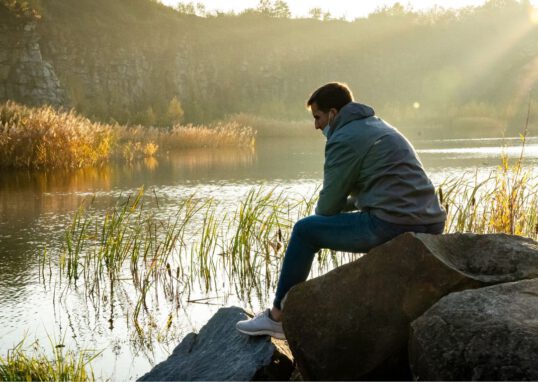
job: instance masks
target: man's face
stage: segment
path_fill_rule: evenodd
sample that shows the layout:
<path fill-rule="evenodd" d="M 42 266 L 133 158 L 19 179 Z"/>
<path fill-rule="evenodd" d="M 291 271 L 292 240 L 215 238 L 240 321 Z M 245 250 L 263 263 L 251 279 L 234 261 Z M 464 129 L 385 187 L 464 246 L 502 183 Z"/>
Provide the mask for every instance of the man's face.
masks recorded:
<path fill-rule="evenodd" d="M 311 109 L 312 115 L 314 119 L 314 123 L 315 129 L 322 130 L 327 124 L 333 120 L 336 113 L 336 109 L 332 109 L 327 112 L 325 112 L 319 109 L 317 103 L 312 103 L 310 107 Z"/>

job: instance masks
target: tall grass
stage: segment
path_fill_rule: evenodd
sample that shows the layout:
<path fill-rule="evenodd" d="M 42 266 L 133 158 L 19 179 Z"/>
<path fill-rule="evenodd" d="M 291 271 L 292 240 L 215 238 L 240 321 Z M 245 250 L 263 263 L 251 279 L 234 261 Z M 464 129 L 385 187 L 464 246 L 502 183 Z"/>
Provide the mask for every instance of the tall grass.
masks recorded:
<path fill-rule="evenodd" d="M 238 113 L 230 116 L 225 119 L 226 123 L 234 123 L 243 126 L 250 126 L 256 128 L 258 138 L 290 138 L 292 137 L 304 139 L 306 137 L 313 136 L 317 137 L 317 135 L 313 134 L 313 124 L 309 121 L 293 121 L 272 119 L 265 117 L 244 113 Z"/>
<path fill-rule="evenodd" d="M 114 295 L 129 295 L 132 301 L 129 312 L 125 315 L 139 338 L 146 339 L 155 331 L 159 319 L 154 312 L 163 310 L 163 300 L 169 308 L 164 328 L 158 331 L 160 338 L 166 339 L 179 307 L 190 302 L 193 290 L 204 294 L 228 292 L 233 293 L 249 304 L 255 296 L 260 301 L 266 301 L 276 286 L 283 256 L 295 221 L 311 214 L 317 200 L 317 190 L 311 194 L 293 198 L 281 191 L 260 187 L 252 189 L 241 198 L 235 210 L 225 210 L 213 199 L 199 199 L 193 194 L 178 200 L 174 208 L 163 210 L 157 196 L 144 195 L 143 191 L 122 200 L 103 215 L 92 209 L 91 202 L 79 210 L 66 233 L 65 244 L 60 263 L 60 279 L 69 288 L 82 288 L 92 301 L 106 300 L 111 301 Z M 438 188 L 439 197 L 448 214 L 446 232 L 507 233 L 527 236 L 536 240 L 538 233 L 538 178 L 523 166 L 523 154 L 512 165 L 504 155 L 499 167 L 483 180 L 476 175 L 470 179 L 465 176 L 445 180 Z M 317 258 L 317 272 L 321 273 L 357 258 L 358 254 L 345 254 L 323 249 Z M 53 277 L 43 269 L 51 261 L 48 253 L 42 260 L 42 277 Z"/>
<path fill-rule="evenodd" d="M 0 167 L 33 168 L 37 169 L 50 168 L 74 168 L 97 165 L 105 161 L 109 158 L 113 138 L 110 126 L 91 122 L 73 112 L 58 112 L 50 106 L 35 108 L 30 108 L 9 101 L 0 105 Z"/>
<path fill-rule="evenodd" d="M 170 128 L 156 128 L 137 126 L 131 127 L 96 123 L 79 115 L 73 111 L 59 111 L 49 106 L 31 108 L 9 101 L 0 105 L 0 167 L 39 169 L 64 168 L 79 168 L 99 165 L 113 158 L 118 158 L 131 162 L 137 159 L 152 157 L 158 154 L 160 149 L 168 151 L 187 148 L 254 147 L 256 132 L 250 127 L 233 122 L 221 123 L 209 126 L 177 125 Z"/>
<path fill-rule="evenodd" d="M 73 351 L 66 351 L 63 344 L 55 344 L 51 339 L 50 344 L 52 356 L 48 354 L 42 346 L 36 341 L 29 347 L 25 347 L 25 340 L 23 340 L 12 349 L 8 350 L 6 356 L 0 356 L 0 381 L 72 381 L 77 382 L 96 381 L 90 365 L 93 360 L 98 354 L 92 351 L 81 351 L 77 353 Z"/>
<path fill-rule="evenodd" d="M 511 164 L 507 154 L 501 153 L 501 164 L 487 178 L 479 181 L 476 175 L 471 183 L 460 178 L 448 179 L 439 186 L 439 196 L 441 201 L 448 213 L 447 226 L 448 231 L 484 233 L 506 233 L 514 235 L 522 235 L 536 239 L 538 235 L 538 180 L 532 169 L 524 167 L 524 154 L 531 109 L 531 103 L 529 102 L 524 132 L 521 136 L 521 149 L 519 157 Z"/>
<path fill-rule="evenodd" d="M 468 181 L 461 178 L 446 179 L 439 187 L 439 194 L 441 201 L 448 213 L 446 230 L 448 232 L 505 233 L 526 236 L 537 240 L 538 234 L 538 196 L 537 179 L 528 172 L 517 173 L 517 165 L 511 165 L 503 158 L 503 164 L 486 178 L 481 180 L 475 175 L 473 179 Z"/>
<path fill-rule="evenodd" d="M 253 147 L 255 143 L 256 131 L 249 125 L 240 124 L 236 122 L 231 121 L 229 122 L 223 122 L 212 125 L 175 125 L 169 128 L 164 128 L 133 126 L 129 127 L 123 126 L 115 128 L 119 142 L 135 141 L 140 142 L 155 142 L 158 146 L 164 150 L 170 150 L 192 148 L 211 148 L 234 147 Z"/>

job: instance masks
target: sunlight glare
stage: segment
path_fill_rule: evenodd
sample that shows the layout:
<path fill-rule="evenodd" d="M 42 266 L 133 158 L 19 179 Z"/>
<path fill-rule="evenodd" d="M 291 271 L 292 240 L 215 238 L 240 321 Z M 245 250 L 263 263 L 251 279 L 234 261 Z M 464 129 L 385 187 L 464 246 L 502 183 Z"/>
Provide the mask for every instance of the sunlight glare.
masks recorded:
<path fill-rule="evenodd" d="M 529 13 L 530 21 L 534 24 L 538 24 L 538 8 L 536 8 L 532 7 L 530 10 L 530 15 Z"/>
<path fill-rule="evenodd" d="M 415 109 L 419 109 L 420 107 L 420 103 L 418 102 L 414 102 L 413 104 L 413 108 Z"/>

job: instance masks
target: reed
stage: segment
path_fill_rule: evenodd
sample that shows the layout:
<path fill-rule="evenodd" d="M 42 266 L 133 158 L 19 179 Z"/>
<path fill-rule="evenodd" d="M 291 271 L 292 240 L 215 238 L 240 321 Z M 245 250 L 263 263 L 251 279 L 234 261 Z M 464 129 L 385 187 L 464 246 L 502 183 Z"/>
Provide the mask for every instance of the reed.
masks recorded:
<path fill-rule="evenodd" d="M 73 111 L 60 111 L 48 106 L 32 108 L 11 101 L 0 104 L 0 167 L 38 169 L 67 168 L 79 168 L 99 165 L 113 158 L 132 162 L 139 159 L 155 157 L 162 150 L 167 151 L 190 148 L 254 147 L 256 132 L 250 127 L 234 122 L 224 122 L 211 125 L 177 125 L 170 128 L 157 128 L 153 127 L 112 125 L 93 122 Z"/>
<path fill-rule="evenodd" d="M 440 200 L 448 213 L 446 232 L 498 233 L 504 233 L 525 236 L 535 239 L 538 237 L 538 178 L 523 167 L 523 155 L 514 162 L 510 163 L 507 156 L 503 154 L 501 160 L 501 165 L 484 179 L 479 179 L 476 173 L 471 180 L 465 180 L 465 176 L 446 180 L 438 187 Z"/>
<path fill-rule="evenodd" d="M 163 150 L 168 151 L 180 149 L 195 148 L 249 147 L 253 147 L 255 143 L 256 131 L 247 125 L 243 125 L 233 121 L 222 122 L 211 125 L 175 125 L 169 128 L 163 128 L 136 126 L 118 126 L 115 131 L 119 142 L 124 144 L 127 142 L 153 142 Z"/>
<path fill-rule="evenodd" d="M 132 300 L 131 309 L 126 315 L 139 338 L 148 340 L 159 322 L 155 312 L 163 309 L 163 298 L 170 308 L 163 327 L 158 333 L 159 338 L 165 340 L 179 307 L 191 301 L 191 292 L 195 290 L 203 293 L 220 292 L 234 293 L 249 304 L 254 296 L 260 301 L 266 301 L 276 286 L 283 256 L 295 221 L 311 214 L 316 203 L 318 190 L 310 194 L 292 198 L 283 191 L 255 186 L 242 198 L 235 210 L 223 210 L 214 199 L 199 200 L 192 194 L 178 200 L 173 209 L 163 210 L 157 195 L 149 196 L 142 191 L 121 201 L 104 215 L 91 209 L 91 203 L 77 212 L 68 231 L 60 265 L 60 280 L 64 280 L 68 287 L 83 286 L 92 299 L 111 298 L 110 289 L 128 290 Z M 484 178 L 479 178 L 478 173 L 445 180 L 438 188 L 439 197 L 448 214 L 446 232 L 509 233 L 527 236 L 536 239 L 538 235 L 538 178 L 523 166 L 523 155 L 513 165 L 503 156 L 500 167 Z M 361 255 L 324 250 L 317 257 L 314 270 L 323 273 L 335 267 L 356 259 Z M 42 260 L 42 274 L 51 257 L 48 253 Z"/>
<path fill-rule="evenodd" d="M 249 126 L 255 128 L 257 132 L 257 136 L 261 139 L 268 138 L 298 138 L 305 139 L 305 137 L 316 136 L 313 132 L 313 126 L 311 122 L 306 120 L 302 121 L 277 120 L 245 113 L 237 113 L 239 114 L 234 114 L 225 119 L 225 123 L 230 123 L 237 124 L 241 126 Z"/>
<path fill-rule="evenodd" d="M 78 115 L 74 111 L 60 112 L 49 106 L 34 108 L 26 107 L 13 102 L 9 101 L 0 105 L 0 163 L 2 167 L 28 168 L 35 169 L 60 168 L 78 168 L 88 166 L 94 166 L 107 161 L 109 157 L 113 138 L 111 126 L 92 122 Z"/>
<path fill-rule="evenodd" d="M 79 352 L 71 351 L 66 351 L 64 345 L 60 343 L 54 343 L 49 337 L 52 356 L 48 355 L 44 348 L 36 341 L 29 347 L 25 347 L 25 338 L 12 349 L 8 350 L 6 357 L 0 356 L 0 381 L 71 381 L 78 382 L 95 381 L 95 377 L 91 367 L 91 363 L 99 354 L 93 351 L 85 350 Z"/>

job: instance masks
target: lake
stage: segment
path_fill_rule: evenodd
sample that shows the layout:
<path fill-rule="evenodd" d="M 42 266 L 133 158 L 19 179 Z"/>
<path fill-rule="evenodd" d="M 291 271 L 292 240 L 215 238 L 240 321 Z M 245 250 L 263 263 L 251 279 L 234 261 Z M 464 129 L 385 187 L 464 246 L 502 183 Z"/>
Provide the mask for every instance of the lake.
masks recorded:
<path fill-rule="evenodd" d="M 189 299 L 174 307 L 174 323 L 166 333 L 159 331 L 170 312 L 169 304 L 157 299 L 154 312 L 155 328 L 146 332 L 153 340 L 142 339 L 132 328 L 127 317 L 132 311 L 134 291 L 128 287 L 115 291 L 116 295 L 106 298 L 92 299 L 83 287 L 69 287 L 57 277 L 58 257 L 65 239 L 65 232 L 80 204 L 93 198 L 93 211 L 102 214 L 120 199 L 135 194 L 142 185 L 148 198 L 146 209 L 155 209 L 157 216 L 164 218 L 173 213 L 178 201 L 192 194 L 199 200 L 211 198 L 217 211 L 235 211 L 252 187 L 261 187 L 297 198 L 314 194 L 322 179 L 324 141 L 320 139 L 278 139 L 259 142 L 255 149 L 192 150 L 169 154 L 158 159 L 147 159 L 131 164 L 114 164 L 68 172 L 61 171 L 37 172 L 3 170 L 0 176 L 0 320 L 0 352 L 2 356 L 26 336 L 28 346 L 37 338 L 45 348 L 49 348 L 48 337 L 54 337 L 69 349 L 103 351 L 92 363 L 96 376 L 116 380 L 133 380 L 148 371 L 154 363 L 162 361 L 185 335 L 201 328 L 220 306 L 237 305 L 259 309 L 270 303 L 270 294 L 247 301 L 222 279 L 216 280 L 224 286 L 207 294 L 200 288 L 191 288 Z M 425 140 L 413 142 L 427 171 L 436 185 L 448 177 L 485 177 L 500 164 L 500 155 L 504 152 L 514 160 L 521 154 L 521 142 L 519 138 L 498 139 Z M 525 166 L 536 174 L 538 166 L 538 137 L 527 138 L 525 150 Z M 52 263 L 44 269 L 39 267 L 44 249 Z M 50 274 L 43 283 L 43 273 Z"/>

